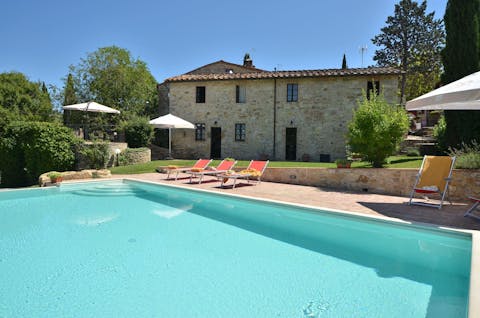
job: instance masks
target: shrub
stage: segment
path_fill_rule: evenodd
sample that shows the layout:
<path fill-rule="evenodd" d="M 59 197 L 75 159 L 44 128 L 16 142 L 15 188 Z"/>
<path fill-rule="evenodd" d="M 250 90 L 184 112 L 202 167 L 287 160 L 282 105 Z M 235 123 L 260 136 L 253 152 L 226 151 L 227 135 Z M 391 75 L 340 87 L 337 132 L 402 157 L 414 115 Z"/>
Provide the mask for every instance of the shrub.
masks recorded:
<path fill-rule="evenodd" d="M 36 183 L 39 176 L 43 173 L 54 170 L 65 171 L 73 168 L 75 159 L 74 149 L 79 140 L 74 136 L 72 131 L 58 123 L 34 122 L 12 122 L 6 126 L 0 141 L 0 169 L 2 172 L 2 186 L 11 187 L 31 185 Z"/>
<path fill-rule="evenodd" d="M 433 136 L 436 138 L 437 142 L 437 148 L 440 152 L 445 153 L 449 152 L 448 151 L 446 132 L 447 126 L 446 121 L 444 116 L 441 116 L 439 120 L 433 129 Z"/>
<path fill-rule="evenodd" d="M 109 146 L 107 142 L 95 141 L 89 144 L 82 144 L 78 146 L 77 150 L 81 158 L 87 166 L 92 169 L 102 169 L 106 168 L 108 162 L 111 156 L 109 150 Z"/>
<path fill-rule="evenodd" d="M 153 135 L 153 127 L 149 124 L 147 119 L 138 117 L 139 118 L 134 118 L 125 123 L 123 127 L 125 132 L 125 138 L 127 143 L 130 148 L 137 148 L 144 147 L 148 146 Z"/>
<path fill-rule="evenodd" d="M 347 135 L 348 143 L 352 152 L 361 154 L 364 160 L 371 162 L 374 167 L 382 167 L 387 157 L 395 152 L 408 130 L 408 118 L 405 110 L 399 107 L 388 104 L 382 95 L 371 94 L 369 101 L 363 92 L 363 97 L 359 104 L 359 108 L 353 113 L 353 118 L 348 127 L 349 130 Z"/>
<path fill-rule="evenodd" d="M 412 147 L 406 149 L 406 155 L 410 157 L 416 157 L 420 156 L 420 152 L 419 149 Z"/>
<path fill-rule="evenodd" d="M 456 160 L 455 167 L 463 169 L 480 169 L 480 145 L 474 140 L 471 144 L 467 144 L 463 143 L 460 149 L 449 149 L 449 155 L 456 156 Z"/>

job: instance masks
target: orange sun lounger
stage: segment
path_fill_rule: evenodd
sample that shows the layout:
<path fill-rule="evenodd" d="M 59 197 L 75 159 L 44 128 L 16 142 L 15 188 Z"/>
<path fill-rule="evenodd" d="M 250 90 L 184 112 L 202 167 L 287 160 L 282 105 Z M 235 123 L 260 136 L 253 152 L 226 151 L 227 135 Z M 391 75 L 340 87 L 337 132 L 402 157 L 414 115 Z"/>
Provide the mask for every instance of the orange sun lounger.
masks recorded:
<path fill-rule="evenodd" d="M 199 181 L 198 183 L 199 185 L 202 181 L 204 176 L 206 175 L 215 176 L 225 173 L 233 168 L 237 162 L 238 161 L 230 160 L 222 160 L 222 162 L 215 168 L 211 170 L 195 171 L 190 171 L 190 183 L 192 183 L 192 178 L 195 177 L 199 177 Z"/>
<path fill-rule="evenodd" d="M 212 159 L 200 159 L 191 167 L 177 168 L 167 169 L 167 180 L 170 179 L 170 175 L 175 172 L 175 179 L 176 181 L 180 172 L 184 173 L 188 173 L 192 171 L 193 168 L 194 172 L 196 170 L 200 171 L 204 169 L 211 163 Z"/>
<path fill-rule="evenodd" d="M 261 182 L 261 178 L 269 162 L 270 161 L 258 161 L 252 160 L 248 165 L 247 169 L 243 170 L 238 173 L 228 174 L 224 173 L 216 176 L 222 180 L 221 187 L 224 187 L 224 185 L 230 178 L 234 181 L 232 189 L 235 188 L 237 179 L 245 179 L 248 183 L 251 180 L 257 180 L 257 184 Z"/>

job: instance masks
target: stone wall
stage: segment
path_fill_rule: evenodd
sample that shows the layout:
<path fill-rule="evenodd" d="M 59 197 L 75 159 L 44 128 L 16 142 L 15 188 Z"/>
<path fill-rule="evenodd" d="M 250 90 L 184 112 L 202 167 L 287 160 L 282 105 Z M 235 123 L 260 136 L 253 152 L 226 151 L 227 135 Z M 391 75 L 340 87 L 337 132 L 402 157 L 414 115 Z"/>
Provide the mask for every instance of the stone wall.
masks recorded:
<path fill-rule="evenodd" d="M 418 169 L 384 169 L 364 168 L 346 169 L 324 168 L 267 168 L 262 179 L 266 181 L 322 187 L 345 190 L 403 196 L 409 196 L 413 187 Z M 468 195 L 476 196 L 480 196 L 480 170 L 455 169 L 452 176 L 452 180 L 450 184 L 450 199 L 457 201 L 465 201 Z"/>
<path fill-rule="evenodd" d="M 111 171 L 104 169 L 99 170 L 89 169 L 90 170 L 73 171 L 69 171 L 61 172 L 61 176 L 64 181 L 73 180 L 89 179 L 96 178 L 106 178 L 111 177 Z M 40 186 L 45 186 L 51 184 L 49 175 L 50 171 L 39 176 L 38 182 Z"/>
<path fill-rule="evenodd" d="M 151 150 L 148 148 L 129 148 L 125 150 L 119 155 L 119 160 L 121 165 L 132 165 L 142 163 L 146 163 L 151 161 Z"/>
<path fill-rule="evenodd" d="M 161 116 L 165 115 L 169 113 L 169 96 L 168 98 L 169 90 L 169 84 L 167 83 L 162 83 L 157 85 L 157 89 L 159 102 L 159 116 Z"/>
<path fill-rule="evenodd" d="M 320 161 L 320 154 L 329 154 L 332 161 L 345 156 L 345 134 L 358 100 L 362 97 L 362 90 L 366 90 L 368 81 L 379 80 L 386 99 L 392 103 L 396 103 L 398 78 L 394 75 L 373 77 L 368 76 L 274 79 L 231 80 L 196 82 L 173 82 L 169 84 L 170 104 L 170 112 L 193 123 L 204 123 L 206 127 L 206 139 L 196 142 L 194 130 L 172 130 L 172 151 L 175 158 L 187 158 L 210 157 L 210 132 L 212 127 L 220 127 L 222 131 L 222 158 L 231 157 L 238 159 L 252 159 L 261 158 L 265 153 L 270 159 L 285 160 L 285 150 L 286 128 L 297 128 L 297 161 L 305 154 L 309 154 L 312 161 Z M 287 84 L 298 84 L 298 102 L 286 102 Z M 246 141 L 235 141 L 235 123 L 246 124 Z M 196 86 L 206 86 L 206 103 L 195 103 Z M 236 85 L 246 87 L 246 103 L 236 103 Z M 273 143 L 275 126 L 275 145 Z"/>

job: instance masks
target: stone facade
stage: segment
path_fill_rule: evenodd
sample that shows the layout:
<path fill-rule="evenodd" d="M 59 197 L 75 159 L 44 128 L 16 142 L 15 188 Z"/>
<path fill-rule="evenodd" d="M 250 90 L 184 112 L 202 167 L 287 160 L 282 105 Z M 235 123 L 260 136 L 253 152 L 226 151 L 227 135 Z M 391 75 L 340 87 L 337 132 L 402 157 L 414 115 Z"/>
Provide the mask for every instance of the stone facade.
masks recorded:
<path fill-rule="evenodd" d="M 211 146 L 212 139 L 211 128 L 221 128 L 221 153 L 219 158 L 232 157 L 238 159 L 251 159 L 268 158 L 274 160 L 287 160 L 287 132 L 297 134 L 292 142 L 296 147 L 293 151 L 294 160 L 300 160 L 305 153 L 314 161 L 320 161 L 320 154 L 331 161 L 345 157 L 345 136 L 357 102 L 362 96 L 362 90 L 366 91 L 368 81 L 379 81 L 381 89 L 388 101 L 394 104 L 398 101 L 397 90 L 399 73 L 390 70 L 377 72 L 375 68 L 347 70 L 292 71 L 274 72 L 259 71 L 252 73 L 216 73 L 221 71 L 225 72 L 225 65 L 213 63 L 195 71 L 167 80 L 169 112 L 193 123 L 205 124 L 205 140 L 195 140 L 195 130 L 172 130 L 172 150 L 174 157 L 183 158 L 212 157 Z M 298 101 L 287 102 L 287 84 L 296 84 L 298 88 Z M 245 141 L 235 141 L 235 124 L 245 124 Z M 196 103 L 196 87 L 205 87 L 205 103 Z M 246 103 L 237 103 L 236 96 L 237 86 L 246 91 Z"/>

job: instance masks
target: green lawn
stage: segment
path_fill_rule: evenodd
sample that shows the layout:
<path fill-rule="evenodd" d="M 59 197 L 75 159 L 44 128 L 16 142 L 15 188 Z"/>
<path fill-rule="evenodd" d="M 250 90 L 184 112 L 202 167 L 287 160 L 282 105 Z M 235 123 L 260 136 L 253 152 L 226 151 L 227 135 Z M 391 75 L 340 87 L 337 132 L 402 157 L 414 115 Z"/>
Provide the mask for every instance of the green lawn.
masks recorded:
<path fill-rule="evenodd" d="M 134 174 L 154 172 L 157 167 L 172 165 L 183 166 L 192 166 L 196 160 L 157 160 L 159 161 L 154 161 L 143 164 L 115 167 L 111 169 L 112 174 Z M 422 161 L 422 157 L 392 156 L 387 159 L 388 164 L 384 167 L 391 168 L 419 168 Z M 271 161 L 268 167 L 316 167 L 335 168 L 336 164 L 332 163 L 285 161 Z M 371 164 L 364 162 L 354 162 L 351 168 L 366 168 L 371 167 Z M 238 161 L 236 168 L 247 168 L 249 161 Z M 211 164 L 211 166 L 215 166 L 219 164 L 221 160 L 214 160 Z"/>

